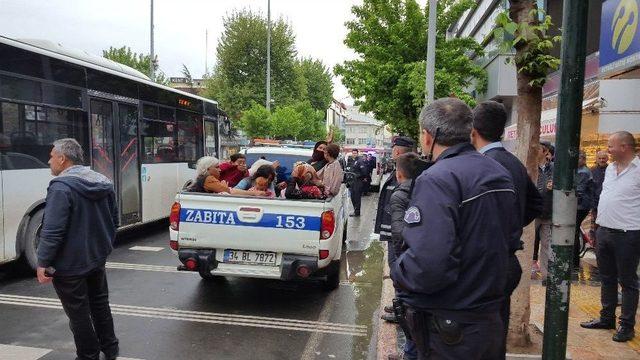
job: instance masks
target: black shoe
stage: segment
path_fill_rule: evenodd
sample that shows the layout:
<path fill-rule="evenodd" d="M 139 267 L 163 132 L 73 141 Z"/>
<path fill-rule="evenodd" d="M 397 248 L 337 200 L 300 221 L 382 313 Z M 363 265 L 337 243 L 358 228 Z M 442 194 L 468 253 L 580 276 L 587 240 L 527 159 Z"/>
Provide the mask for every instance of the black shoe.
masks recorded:
<path fill-rule="evenodd" d="M 351 217 L 359 217 L 361 216 L 359 212 L 353 212 L 355 213 L 348 215 Z"/>
<path fill-rule="evenodd" d="M 104 359 L 107 360 L 116 360 L 118 358 L 119 354 L 119 350 L 116 350 L 114 354 L 114 352 L 109 352 L 109 354 L 105 353 L 103 354 L 105 355 Z"/>
<path fill-rule="evenodd" d="M 398 323 L 398 321 L 395 315 L 394 314 L 390 314 L 386 313 L 381 316 L 381 319 L 386 321 L 389 322 L 394 323 Z"/>
<path fill-rule="evenodd" d="M 393 314 L 394 312 L 394 310 L 392 306 L 384 306 L 383 310 L 384 310 L 385 313 L 388 313 Z"/>
<path fill-rule="evenodd" d="M 624 342 L 629 341 L 633 339 L 635 335 L 635 332 L 633 328 L 631 328 L 624 326 L 620 326 L 616 333 L 612 338 L 613 341 L 620 342 Z"/>
<path fill-rule="evenodd" d="M 590 329 L 615 329 L 615 320 L 606 321 L 599 318 L 587 322 L 583 322 L 579 325 L 583 328 Z"/>

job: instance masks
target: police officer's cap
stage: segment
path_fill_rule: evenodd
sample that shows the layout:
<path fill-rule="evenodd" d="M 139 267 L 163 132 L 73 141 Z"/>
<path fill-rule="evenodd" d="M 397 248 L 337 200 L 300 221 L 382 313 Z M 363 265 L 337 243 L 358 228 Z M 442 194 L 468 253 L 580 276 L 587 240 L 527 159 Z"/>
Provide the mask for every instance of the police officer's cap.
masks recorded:
<path fill-rule="evenodd" d="M 395 138 L 393 142 L 393 146 L 401 146 L 409 148 L 413 148 L 415 147 L 415 143 L 411 138 L 404 136 L 399 136 Z"/>

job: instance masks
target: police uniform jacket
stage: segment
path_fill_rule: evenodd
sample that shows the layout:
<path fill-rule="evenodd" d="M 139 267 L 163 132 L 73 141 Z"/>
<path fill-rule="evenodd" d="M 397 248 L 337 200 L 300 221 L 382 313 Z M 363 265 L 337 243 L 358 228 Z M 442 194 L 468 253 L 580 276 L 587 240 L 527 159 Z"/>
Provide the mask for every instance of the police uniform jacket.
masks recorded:
<path fill-rule="evenodd" d="M 509 251 L 522 232 L 520 216 L 513 183 L 507 170 L 497 162 L 479 153 L 468 142 L 450 147 L 439 156 L 435 164 L 417 178 L 411 200 L 404 218 L 406 224 L 403 233 L 406 249 L 393 264 L 390 274 L 395 284 L 403 290 L 402 298 L 404 302 L 413 307 L 434 312 L 487 314 L 499 312 L 505 291 Z"/>
<path fill-rule="evenodd" d="M 374 232 L 380 235 L 380 241 L 390 241 L 392 236 L 391 231 L 391 212 L 389 206 L 389 202 L 392 194 L 397 185 L 396 172 L 394 169 L 386 180 L 382 186 L 379 198 L 375 223 Z"/>

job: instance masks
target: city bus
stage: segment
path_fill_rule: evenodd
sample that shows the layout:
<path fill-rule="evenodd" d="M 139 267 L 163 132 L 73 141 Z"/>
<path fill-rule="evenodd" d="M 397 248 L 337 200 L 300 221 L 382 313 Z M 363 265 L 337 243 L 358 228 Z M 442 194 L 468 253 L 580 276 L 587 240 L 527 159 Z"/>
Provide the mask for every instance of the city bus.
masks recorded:
<path fill-rule="evenodd" d="M 67 49 L 47 41 L 35 40 L 16 40 L 0 36 L 0 264 L 20 258 L 33 269 L 36 264 L 36 250 L 48 183 L 53 178 L 47 165 L 53 141 L 62 138 L 74 138 L 84 147 L 85 165 L 109 177 L 113 182 L 117 194 L 121 228 L 146 223 L 167 217 L 175 195 L 195 173 L 195 161 L 203 155 L 217 156 L 219 152 L 218 123 L 225 115 L 214 101 L 158 84 L 136 70 L 101 57 Z"/>

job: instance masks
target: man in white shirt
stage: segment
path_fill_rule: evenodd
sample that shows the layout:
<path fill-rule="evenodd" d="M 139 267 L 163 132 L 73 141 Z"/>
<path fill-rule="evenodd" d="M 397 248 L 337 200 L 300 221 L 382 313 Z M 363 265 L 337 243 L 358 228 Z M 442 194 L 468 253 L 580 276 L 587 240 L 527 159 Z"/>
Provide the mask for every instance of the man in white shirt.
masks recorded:
<path fill-rule="evenodd" d="M 640 160 L 635 155 L 636 142 L 632 134 L 625 131 L 612 134 L 607 145 L 613 161 L 607 168 L 598 207 L 596 224 L 599 226 L 597 232 L 597 261 L 602 283 L 601 290 L 602 308 L 599 319 L 581 323 L 581 327 L 595 329 L 615 329 L 615 310 L 617 303 L 617 289 L 619 281 L 622 288 L 622 309 L 618 331 L 613 337 L 613 341 L 624 342 L 633 339 L 634 335 L 635 316 L 639 298 L 637 269 L 640 259 Z"/>

